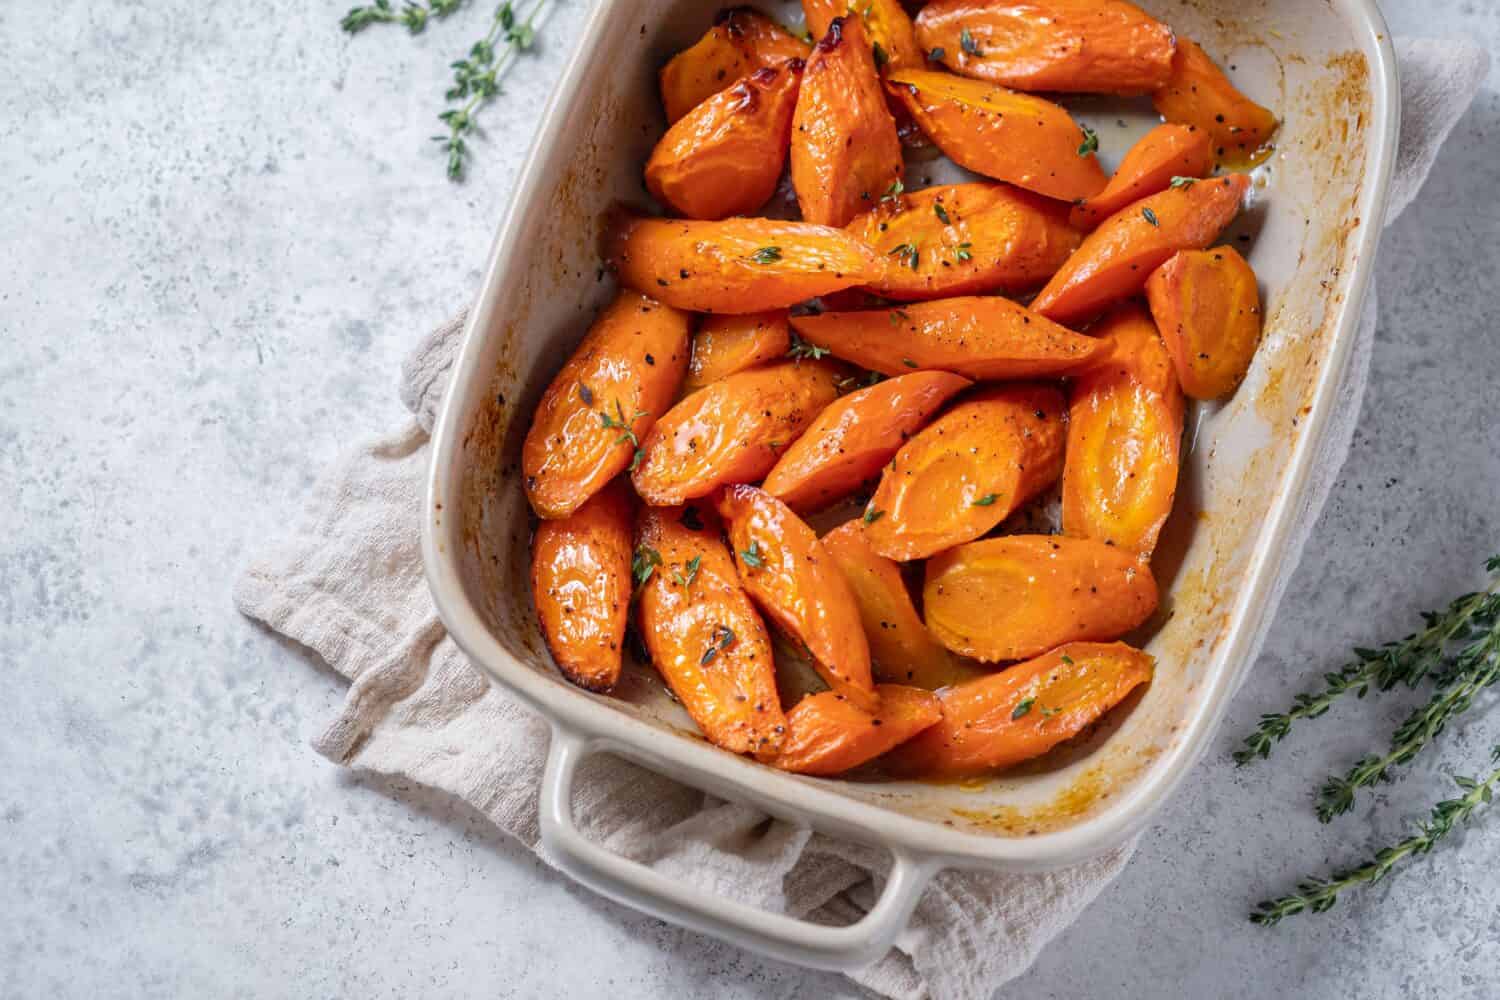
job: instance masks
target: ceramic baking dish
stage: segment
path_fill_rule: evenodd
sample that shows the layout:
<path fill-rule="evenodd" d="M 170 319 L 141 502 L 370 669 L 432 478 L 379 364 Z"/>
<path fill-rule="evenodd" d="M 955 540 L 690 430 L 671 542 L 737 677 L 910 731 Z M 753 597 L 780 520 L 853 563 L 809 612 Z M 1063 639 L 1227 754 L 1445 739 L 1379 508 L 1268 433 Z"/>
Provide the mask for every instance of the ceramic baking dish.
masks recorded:
<path fill-rule="evenodd" d="M 566 683 L 552 666 L 537 631 L 528 591 L 528 513 L 517 470 L 522 439 L 541 391 L 614 289 L 597 256 L 602 217 L 616 201 L 643 201 L 640 168 L 664 127 L 656 90 L 656 68 L 707 29 L 717 5 L 694 0 L 598 0 L 543 122 L 494 246 L 436 430 L 423 540 L 427 573 L 442 619 L 471 660 L 552 722 L 552 740 L 541 800 L 541 834 L 551 855 L 577 880 L 620 902 L 784 959 L 827 968 L 857 968 L 885 953 L 932 874 L 946 867 L 1033 870 L 1078 861 L 1117 845 L 1145 825 L 1200 755 L 1250 659 L 1282 549 L 1332 406 L 1372 269 L 1398 131 L 1396 66 L 1382 18 L 1372 0 L 1139 0 L 1229 65 L 1240 87 L 1284 116 L 1276 155 L 1257 169 L 1254 203 L 1227 238 L 1244 236 L 1267 303 L 1266 337 L 1249 378 L 1229 403 L 1199 409 L 1191 421 L 1178 505 L 1154 562 L 1163 588 L 1162 612 L 1140 638 L 1158 660 L 1155 681 L 1084 742 L 990 780 L 957 784 L 853 782 L 791 776 L 718 750 L 702 739 L 647 666 L 629 665 L 618 697 L 595 696 Z M 725 798 L 750 802 L 783 819 L 890 849 L 893 867 L 878 902 L 864 919 L 847 927 L 818 926 L 705 895 L 612 853 L 582 836 L 572 821 L 570 791 L 580 761 L 596 751 L 616 754 Z M 1150 107 L 1083 101 L 1070 106 L 1099 130 L 1106 161 L 1116 159 L 1146 122 Z M 794 24 L 797 10 L 768 2 L 764 8 Z"/>

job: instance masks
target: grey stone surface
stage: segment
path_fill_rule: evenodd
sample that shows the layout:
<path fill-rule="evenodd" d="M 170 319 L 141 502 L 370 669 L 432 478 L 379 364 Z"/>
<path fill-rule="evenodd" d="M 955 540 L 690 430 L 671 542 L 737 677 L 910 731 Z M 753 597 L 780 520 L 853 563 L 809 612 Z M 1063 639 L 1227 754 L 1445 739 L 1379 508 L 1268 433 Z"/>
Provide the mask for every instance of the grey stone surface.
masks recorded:
<path fill-rule="evenodd" d="M 305 744 L 342 698 L 342 684 L 308 654 L 241 621 L 228 602 L 233 571 L 296 510 L 315 475 L 354 440 L 397 419 L 395 369 L 410 343 L 470 295 L 514 172 L 585 5 L 568 0 L 545 31 L 544 52 L 509 79 L 466 187 L 447 184 L 428 138 L 448 55 L 485 20 L 484 3 L 413 42 L 393 28 L 349 42 L 335 28 L 341 4 L 9 0 L 0 18 L 0 679 L 0 996 L 840 996 L 851 991 L 839 978 L 774 964 L 640 917 L 565 884 L 459 804 L 413 787 L 339 773 Z M 1393 723 L 1402 698 L 1348 706 L 1298 735 L 1272 763 L 1236 773 L 1224 760 L 1236 736 L 1337 660 L 1348 643 L 1402 629 L 1414 613 L 1475 582 L 1483 555 L 1500 545 L 1495 414 L 1500 355 L 1492 302 L 1500 277 L 1500 99 L 1494 76 L 1439 161 L 1423 198 L 1387 238 L 1380 263 L 1381 333 L 1359 436 L 1252 681 L 1237 699 L 1214 751 L 1162 814 L 1126 874 L 1006 997 L 1492 997 L 1500 993 L 1500 818 L 1476 824 L 1454 847 L 1327 914 L 1262 932 L 1243 921 L 1249 903 L 1400 833 L 1448 769 L 1470 770 L 1500 734 L 1494 713 L 1477 712 L 1430 757 L 1333 827 L 1319 827 L 1308 808 L 1311 786 Z M 1482 0 L 1389 1 L 1395 31 L 1468 36 L 1500 48 L 1500 9 Z"/>

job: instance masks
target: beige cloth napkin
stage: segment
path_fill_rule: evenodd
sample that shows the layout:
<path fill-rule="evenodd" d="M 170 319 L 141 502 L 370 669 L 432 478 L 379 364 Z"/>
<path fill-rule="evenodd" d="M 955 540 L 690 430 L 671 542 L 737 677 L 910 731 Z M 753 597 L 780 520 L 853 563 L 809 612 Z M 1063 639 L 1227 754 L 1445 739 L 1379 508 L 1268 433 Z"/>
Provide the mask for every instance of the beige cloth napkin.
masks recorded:
<path fill-rule="evenodd" d="M 236 585 L 235 599 L 242 612 L 313 649 L 352 683 L 343 709 L 313 746 L 342 765 L 405 777 L 458 795 L 534 851 L 539 843 L 536 793 L 549 739 L 549 727 L 466 662 L 435 613 L 423 574 L 418 531 L 430 431 L 460 339 L 462 315 L 425 338 L 404 367 L 401 392 L 414 418 L 407 426 L 372 441 L 343 460 L 318 487 L 295 534 L 253 561 Z M 592 760 L 576 788 L 576 813 L 587 834 L 620 853 L 715 893 L 817 920 L 846 923 L 871 906 L 874 884 L 887 865 L 884 854 L 767 818 L 752 808 L 724 802 L 607 756 Z M 903 999 L 979 1000 L 1025 970 L 1043 946 L 1071 923 L 1125 865 L 1134 843 L 1085 864 L 1046 874 L 943 873 L 930 886 L 893 951 L 852 978 L 878 994 Z M 1484 79 L 1489 57 L 1470 44 L 1414 41 L 1398 43 L 1405 120 L 1389 217 L 1394 218 L 1415 195 L 1440 146 Z M 1368 371 L 1376 314 L 1371 295 L 1322 457 L 1273 596 L 1278 600 L 1350 444 Z"/>

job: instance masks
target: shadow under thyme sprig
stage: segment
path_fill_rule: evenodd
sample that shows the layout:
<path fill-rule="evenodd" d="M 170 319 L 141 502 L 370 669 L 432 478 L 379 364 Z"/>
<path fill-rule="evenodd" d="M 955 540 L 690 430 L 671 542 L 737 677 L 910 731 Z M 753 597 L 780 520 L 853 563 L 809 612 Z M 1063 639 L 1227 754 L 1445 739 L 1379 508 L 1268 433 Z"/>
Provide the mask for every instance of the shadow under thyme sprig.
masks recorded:
<path fill-rule="evenodd" d="M 1351 809 L 1359 790 L 1391 778 L 1391 769 L 1409 762 L 1438 736 L 1452 719 L 1473 707 L 1476 697 L 1500 678 L 1500 555 L 1485 563 L 1492 580 L 1486 590 L 1460 596 L 1441 612 L 1424 612 L 1422 630 L 1376 649 L 1355 648 L 1355 660 L 1337 672 L 1326 674 L 1322 690 L 1297 695 L 1289 712 L 1263 715 L 1257 729 L 1232 756 L 1240 766 L 1268 756 L 1298 720 L 1316 718 L 1326 713 L 1340 696 L 1352 692 L 1361 699 L 1371 690 L 1385 692 L 1401 685 L 1414 688 L 1427 679 L 1435 685 L 1431 696 L 1397 727 L 1387 753 L 1367 755 L 1342 775 L 1330 776 L 1319 790 L 1316 812 L 1324 824 Z M 1465 795 L 1438 803 L 1415 835 L 1378 852 L 1373 861 L 1325 879 L 1313 878 L 1301 882 L 1296 893 L 1261 903 L 1250 919 L 1265 926 L 1302 911 L 1323 912 L 1333 905 L 1340 891 L 1353 885 L 1376 882 L 1403 860 L 1424 854 L 1481 805 L 1491 802 L 1493 787 L 1500 778 L 1500 768 L 1481 779 L 1455 777 Z M 1491 763 L 1500 763 L 1499 746 L 1492 754 Z"/>

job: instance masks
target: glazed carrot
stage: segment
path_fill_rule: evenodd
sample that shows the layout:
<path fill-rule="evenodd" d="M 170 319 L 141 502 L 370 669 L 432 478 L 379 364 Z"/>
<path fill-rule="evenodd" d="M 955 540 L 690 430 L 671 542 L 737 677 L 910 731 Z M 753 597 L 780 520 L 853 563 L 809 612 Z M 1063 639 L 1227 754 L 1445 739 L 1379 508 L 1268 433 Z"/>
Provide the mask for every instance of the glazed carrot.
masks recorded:
<path fill-rule="evenodd" d="M 898 565 L 875 552 L 869 545 L 862 521 L 855 519 L 822 537 L 823 548 L 843 573 L 858 606 L 877 679 L 914 685 L 931 691 L 974 678 L 978 672 L 966 666 L 931 636 L 915 609 Z"/>
<path fill-rule="evenodd" d="M 1063 478 L 1062 527 L 1068 536 L 1094 539 L 1148 558 L 1171 511 L 1177 485 L 1184 416 L 1183 396 L 1165 347 L 1147 310 L 1132 301 L 1116 307 L 1094 330 L 1108 345 L 1107 359 L 1077 377 L 1071 387 L 1067 449 Z"/>
<path fill-rule="evenodd" d="M 790 348 L 790 334 L 786 310 L 776 310 L 767 312 L 739 315 L 716 314 L 706 317 L 693 338 L 688 373 L 682 391 L 689 393 L 730 374 L 782 358 Z"/>
<path fill-rule="evenodd" d="M 1149 132 L 1129 150 L 1101 193 L 1074 206 L 1070 215 L 1071 224 L 1080 229 L 1092 229 L 1105 219 L 1137 201 L 1166 189 L 1178 178 L 1202 178 L 1211 171 L 1213 163 L 1211 139 L 1206 131 L 1193 126 L 1166 123 Z"/>
<path fill-rule="evenodd" d="M 1060 323 L 1071 325 L 1092 319 L 1111 303 L 1141 292 L 1150 274 L 1179 250 L 1204 248 L 1210 245 L 1235 216 L 1250 182 L 1248 175 L 1236 174 L 1196 181 L 1190 185 L 1167 189 L 1133 204 L 1110 217 L 1089 236 L 1031 304 L 1031 309 Z"/>
<path fill-rule="evenodd" d="M 791 178 L 804 221 L 839 227 L 870 206 L 901 179 L 904 169 L 901 145 L 879 81 L 870 44 L 859 18 L 836 17 L 815 47 L 805 71 L 793 121 L 790 157 Z"/>
<path fill-rule="evenodd" d="M 1068 224 L 1066 210 L 1060 204 L 1005 184 L 968 183 L 927 188 L 913 193 L 882 198 L 875 207 L 852 220 L 847 229 L 890 262 L 882 279 L 868 287 L 889 299 L 915 300 L 992 291 L 1033 291 L 1054 274 L 1081 241 L 1081 234 Z"/>
<path fill-rule="evenodd" d="M 1232 246 L 1222 246 L 1210 250 L 1180 252 L 1153 273 L 1145 287 L 1152 311 L 1184 392 L 1195 399 L 1217 399 L 1233 392 L 1249 369 L 1262 334 L 1262 315 L 1256 277 L 1250 266 Z"/>
<path fill-rule="evenodd" d="M 639 625 L 649 656 L 683 706 L 711 742 L 734 753 L 775 753 L 783 745 L 787 722 L 779 704 L 771 644 L 764 625 L 739 582 L 732 560 L 718 536 L 717 519 L 709 508 L 694 508 L 690 518 L 686 508 L 645 508 L 638 527 L 636 552 L 639 563 L 650 572 L 640 590 Z"/>
<path fill-rule="evenodd" d="M 741 314 L 786 307 L 833 291 L 879 280 L 885 263 L 855 238 L 838 229 L 801 222 L 740 218 L 712 221 L 629 218 L 621 219 L 611 232 L 609 257 L 624 285 L 647 292 L 673 307 L 703 312 Z"/>
<path fill-rule="evenodd" d="M 1260 162 L 1279 122 L 1272 112 L 1250 100 L 1235 87 L 1206 53 L 1194 41 L 1179 37 L 1170 79 L 1153 97 L 1154 108 L 1168 121 L 1195 126 L 1210 135 L 1214 155 L 1219 162 L 1241 167 Z"/>
<path fill-rule="evenodd" d="M 766 761 L 773 766 L 791 772 L 817 776 L 830 776 L 854 769 L 886 753 L 939 722 L 942 714 L 938 697 L 927 690 L 896 685 L 878 685 L 879 707 L 872 713 L 860 709 L 833 690 L 804 697 L 787 715 L 788 733 L 780 753 Z"/>
<path fill-rule="evenodd" d="M 899 0 L 866 0 L 860 3 L 850 3 L 846 0 L 801 0 L 807 27 L 813 38 L 824 38 L 835 19 L 841 16 L 858 14 L 870 43 L 877 69 L 922 66 L 925 56 L 918 43 L 911 20 Z"/>
<path fill-rule="evenodd" d="M 943 552 L 927 562 L 924 595 L 926 622 L 933 635 L 952 651 L 990 663 L 1027 658 L 1066 642 L 1113 640 L 1142 624 L 1156 608 L 1157 588 L 1148 566 L 1130 553 L 1097 541 L 1056 536 L 1015 535 L 985 539 Z"/>
<path fill-rule="evenodd" d="M 759 481 L 776 462 L 782 449 L 791 444 L 823 409 L 837 398 L 836 368 L 826 362 L 790 361 L 742 371 L 724 378 L 683 399 L 660 418 L 642 444 L 642 459 L 631 476 L 637 491 L 650 505 L 672 505 L 706 495 L 725 484 Z"/>
<path fill-rule="evenodd" d="M 788 447 L 764 481 L 763 489 L 797 511 L 819 510 L 855 491 L 863 482 L 876 475 L 911 435 L 915 434 L 947 399 L 971 384 L 968 379 L 945 372 L 914 372 L 848 394 L 822 411 L 799 439 Z"/>
<path fill-rule="evenodd" d="M 1106 179 L 1095 155 L 1086 146 L 1084 133 L 1061 106 L 1039 98 L 1011 91 L 1000 86 L 935 71 L 906 69 L 890 73 L 886 89 L 903 103 L 934 143 L 953 161 L 973 171 L 1057 199 L 1071 201 L 1096 195 L 1105 187 Z"/>
<path fill-rule="evenodd" d="M 622 291 L 600 316 L 544 393 L 524 443 L 522 458 L 525 489 L 533 509 L 543 518 L 566 518 L 632 462 L 636 446 L 675 397 L 687 365 L 689 316 L 636 292 Z"/>
<path fill-rule="evenodd" d="M 935 0 L 925 5 L 916 19 L 918 39 L 925 52 L 941 52 L 941 62 L 956 73 L 1020 90 L 1135 95 L 1152 92 L 1166 83 L 1171 73 L 1174 45 L 1172 29 L 1122 0 Z"/>
<path fill-rule="evenodd" d="M 531 576 L 533 598 L 544 639 L 561 672 L 572 682 L 593 691 L 607 691 L 618 679 L 632 586 L 631 577 L 633 514 L 630 493 L 621 480 L 615 480 L 564 519 L 540 521 L 533 540 Z"/>
<path fill-rule="evenodd" d="M 782 502 L 754 486 L 738 485 L 725 488 L 716 507 L 726 522 L 727 534 L 743 586 L 760 607 L 782 629 L 807 648 L 821 677 L 838 693 L 868 712 L 878 706 L 872 679 L 869 651 L 854 598 L 838 567 L 825 552 L 815 533 Z"/>
<path fill-rule="evenodd" d="M 916 369 L 943 369 L 974 379 L 1011 379 L 1064 374 L 1086 365 L 1099 351 L 1099 341 L 1070 331 L 1012 301 L 997 297 L 963 297 L 910 304 L 897 308 L 792 317 L 791 323 L 803 340 L 826 349 L 838 357 L 891 376 Z"/>
<path fill-rule="evenodd" d="M 803 63 L 794 59 L 777 66 L 758 70 L 698 105 L 671 127 L 653 151 L 645 169 L 646 184 L 654 197 L 678 215 L 696 219 L 714 219 L 754 213 L 772 196 L 781 175 L 790 140 L 791 125 Z"/>
<path fill-rule="evenodd" d="M 1137 686 L 1152 680 L 1154 657 L 1121 643 L 1074 642 L 1034 659 L 939 693 L 943 719 L 897 750 L 889 759 L 895 772 L 928 777 L 958 777 L 999 770 L 1044 754 L 1058 744 L 1079 734 L 1120 702 Z"/>
<path fill-rule="evenodd" d="M 982 389 L 959 403 L 904 445 L 885 471 L 864 516 L 870 545 L 883 556 L 900 561 L 924 558 L 983 535 L 1056 480 L 1062 469 L 1065 413 L 1061 392 L 1048 385 L 1016 384 Z"/>
<path fill-rule="evenodd" d="M 662 99 L 669 125 L 673 124 L 699 104 L 759 69 L 779 65 L 790 59 L 808 57 L 810 46 L 764 15 L 750 7 L 735 7 L 720 12 L 713 27 L 696 43 L 676 56 L 661 70 L 659 80 Z"/>

